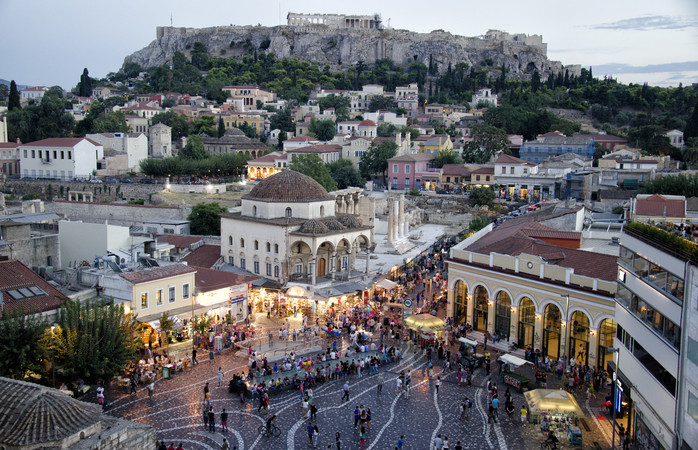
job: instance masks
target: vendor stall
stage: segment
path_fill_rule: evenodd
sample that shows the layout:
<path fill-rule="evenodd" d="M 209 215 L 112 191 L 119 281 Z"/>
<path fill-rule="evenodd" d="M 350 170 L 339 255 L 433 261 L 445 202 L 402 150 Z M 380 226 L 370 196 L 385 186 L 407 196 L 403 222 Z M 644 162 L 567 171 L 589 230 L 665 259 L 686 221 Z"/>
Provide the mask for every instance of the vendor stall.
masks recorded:
<path fill-rule="evenodd" d="M 421 339 L 432 341 L 435 339 L 442 339 L 442 332 L 449 328 L 444 321 L 433 315 L 424 313 L 410 316 L 404 319 L 403 322 L 404 326 L 411 331 L 412 337 L 413 339 L 415 335 L 420 335 Z"/>
<path fill-rule="evenodd" d="M 503 365 L 502 374 L 503 382 L 517 389 L 522 392 L 529 387 L 530 380 L 526 377 L 514 371 L 518 368 L 531 363 L 526 360 L 510 354 L 505 354 L 498 357 L 498 361 Z"/>
<path fill-rule="evenodd" d="M 524 392 L 524 396 L 530 412 L 530 419 L 532 423 L 540 423 L 541 431 L 546 432 L 553 431 L 559 440 L 568 439 L 572 437 L 576 440 L 580 439 L 580 432 L 576 422 L 577 418 L 581 418 L 584 414 L 572 394 L 564 390 L 542 389 L 536 389 L 536 390 Z"/>

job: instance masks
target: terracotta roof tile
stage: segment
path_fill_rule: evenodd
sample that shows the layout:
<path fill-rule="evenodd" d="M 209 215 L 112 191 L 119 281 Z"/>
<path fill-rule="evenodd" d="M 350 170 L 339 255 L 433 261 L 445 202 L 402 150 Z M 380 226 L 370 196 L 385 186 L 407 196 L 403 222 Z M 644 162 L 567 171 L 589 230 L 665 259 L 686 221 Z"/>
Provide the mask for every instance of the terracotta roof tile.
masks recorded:
<path fill-rule="evenodd" d="M 645 198 L 638 197 L 636 200 L 635 214 L 643 216 L 676 217 L 685 217 L 685 200 L 673 199 L 668 199 L 661 195 L 656 194 Z"/>
<path fill-rule="evenodd" d="M 157 237 L 158 242 L 166 242 L 171 245 L 173 245 L 177 248 L 181 249 L 188 248 L 193 244 L 200 242 L 202 239 L 200 236 L 182 235 L 164 234 Z"/>
<path fill-rule="evenodd" d="M 139 284 L 165 278 L 192 273 L 195 273 L 197 270 L 186 265 L 182 264 L 171 264 L 171 265 L 142 269 L 133 272 L 119 273 L 120 276 L 133 284 Z"/>
<path fill-rule="evenodd" d="M 199 268 L 197 271 L 195 284 L 198 291 L 207 292 L 229 287 L 237 286 L 249 283 L 260 278 L 261 277 L 247 275 L 224 271 L 214 270 L 206 268 Z"/>
<path fill-rule="evenodd" d="M 100 146 L 102 145 L 90 139 L 84 138 L 50 138 L 23 144 L 20 146 L 23 147 L 73 147 L 82 141 L 85 140 L 96 146 Z"/>
<path fill-rule="evenodd" d="M 206 244 L 194 250 L 183 258 L 182 259 L 183 261 L 188 263 L 190 266 L 200 268 L 211 268 L 218 260 L 221 256 L 221 245 L 214 245 Z"/>
<path fill-rule="evenodd" d="M 18 260 L 6 260 L 0 262 L 0 291 L 3 295 L 4 305 L 4 311 L 11 312 L 23 310 L 28 313 L 32 311 L 41 312 L 49 311 L 57 308 L 65 302 L 66 298 L 60 291 Z M 13 290 L 30 287 L 31 286 L 37 286 L 47 294 L 16 300 L 7 292 Z"/>

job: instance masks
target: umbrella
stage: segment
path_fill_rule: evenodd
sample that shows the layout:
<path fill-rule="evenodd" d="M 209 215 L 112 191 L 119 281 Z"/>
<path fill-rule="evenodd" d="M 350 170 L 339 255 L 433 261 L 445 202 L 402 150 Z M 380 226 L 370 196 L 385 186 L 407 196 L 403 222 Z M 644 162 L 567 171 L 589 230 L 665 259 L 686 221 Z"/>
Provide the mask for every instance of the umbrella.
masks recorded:
<path fill-rule="evenodd" d="M 421 332 L 426 331 L 439 331 L 447 329 L 448 327 L 444 321 L 433 315 L 424 313 L 410 316 L 404 319 L 405 326 L 410 329 Z"/>

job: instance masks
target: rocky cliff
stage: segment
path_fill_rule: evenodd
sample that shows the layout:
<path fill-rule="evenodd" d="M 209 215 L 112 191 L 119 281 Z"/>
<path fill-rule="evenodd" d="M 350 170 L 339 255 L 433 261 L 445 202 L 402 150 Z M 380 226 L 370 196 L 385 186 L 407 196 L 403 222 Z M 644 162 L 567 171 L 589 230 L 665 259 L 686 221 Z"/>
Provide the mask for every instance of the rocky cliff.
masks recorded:
<path fill-rule="evenodd" d="M 523 79 L 527 78 L 537 69 L 544 80 L 547 74 L 554 74 L 563 69 L 561 62 L 547 60 L 546 46 L 538 36 L 535 42 L 519 39 L 519 35 L 511 35 L 501 32 L 480 37 L 463 37 L 439 30 L 426 34 L 394 29 L 340 29 L 320 25 L 308 26 L 224 26 L 199 29 L 193 28 L 158 27 L 156 40 L 143 49 L 126 57 L 125 62 L 136 62 L 145 67 L 161 65 L 171 60 L 175 50 L 187 54 L 197 40 L 204 43 L 212 56 L 235 56 L 248 53 L 253 47 L 259 51 L 272 52 L 279 58 L 292 57 L 303 59 L 322 65 L 329 64 L 334 70 L 348 67 L 360 61 L 369 64 L 379 59 L 390 58 L 398 64 L 406 66 L 415 61 L 428 65 L 430 56 L 438 65 L 440 72 L 446 70 L 449 64 L 455 65 L 460 62 L 468 63 L 471 67 L 486 62 L 497 68 L 503 65 L 507 68 L 509 77 Z M 570 74 L 576 74 L 578 66 L 571 66 Z"/>

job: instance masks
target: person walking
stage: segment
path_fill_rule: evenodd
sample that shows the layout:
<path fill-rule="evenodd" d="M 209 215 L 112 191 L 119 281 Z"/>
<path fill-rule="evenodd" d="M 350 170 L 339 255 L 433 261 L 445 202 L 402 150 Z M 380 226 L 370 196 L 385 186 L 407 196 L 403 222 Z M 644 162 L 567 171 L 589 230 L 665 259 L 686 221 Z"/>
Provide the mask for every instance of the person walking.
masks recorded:
<path fill-rule="evenodd" d="M 153 401 L 154 387 L 154 381 L 153 381 L 147 386 L 148 394 L 149 398 L 151 402 Z"/>
<path fill-rule="evenodd" d="M 208 410 L 205 406 L 203 410 L 203 415 L 204 429 L 205 431 L 208 430 Z"/>
<path fill-rule="evenodd" d="M 472 401 L 467 397 L 465 397 L 466 415 L 465 417 L 468 422 L 470 419 L 470 411 L 472 407 Z"/>
<path fill-rule="evenodd" d="M 221 422 L 222 432 L 224 433 L 228 431 L 227 426 L 228 414 L 225 409 L 226 408 L 223 408 L 220 417 L 221 415 Z"/>
<path fill-rule="evenodd" d="M 360 418 L 360 412 L 358 406 L 356 406 L 354 412 L 353 410 L 354 420 L 354 429 L 357 429 Z"/>
<path fill-rule="evenodd" d="M 343 386 L 343 395 L 341 400 L 343 404 L 343 402 L 346 397 L 346 401 L 349 402 L 350 400 L 350 394 L 348 382 L 345 382 Z"/>
<path fill-rule="evenodd" d="M 219 367 L 218 372 L 218 387 L 222 387 L 221 386 L 223 379 L 223 374 L 222 367 Z"/>
<path fill-rule="evenodd" d="M 319 438 L 319 429 L 317 425 L 315 425 L 313 430 L 312 439 L 311 437 L 312 447 L 317 450 L 317 446 Z"/>
<path fill-rule="evenodd" d="M 137 395 L 136 385 L 136 381 L 134 377 L 131 377 L 130 382 L 130 391 L 129 396 L 133 394 L 135 394 Z"/>
<path fill-rule="evenodd" d="M 208 417 L 209 425 L 209 431 L 215 433 L 215 414 L 213 410 L 213 407 L 209 407 Z"/>
<path fill-rule="evenodd" d="M 367 431 L 370 431 L 371 427 L 371 410 L 372 409 L 368 408 L 366 414 L 366 427 Z"/>
<path fill-rule="evenodd" d="M 341 450 L 342 441 L 341 440 L 341 435 L 339 431 L 338 430 L 335 434 L 335 444 L 336 450 Z"/>
<path fill-rule="evenodd" d="M 364 426 L 363 425 L 360 429 L 360 449 L 363 450 L 365 446 L 366 434 L 366 430 Z"/>
<path fill-rule="evenodd" d="M 496 394 L 492 400 L 493 412 L 493 418 L 495 423 L 497 423 L 498 416 L 498 412 L 499 400 Z"/>
<path fill-rule="evenodd" d="M 310 404 L 310 420 L 314 420 L 313 419 L 317 420 L 317 407 L 314 401 L 313 400 Z"/>
<path fill-rule="evenodd" d="M 192 367 L 193 365 L 197 365 L 199 364 L 197 358 L 197 351 L 196 347 L 193 347 L 192 352 Z"/>
<path fill-rule="evenodd" d="M 527 411 L 526 406 L 527 405 L 523 404 L 520 411 L 521 423 L 522 421 L 522 426 L 526 426 L 527 416 Z"/>
<path fill-rule="evenodd" d="M 377 394 L 381 394 L 384 382 L 384 377 L 382 372 L 378 374 L 377 389 Z"/>
<path fill-rule="evenodd" d="M 438 433 L 437 437 L 434 438 L 433 444 L 433 448 L 436 450 L 441 450 L 443 445 L 443 440 L 440 433 L 439 435 Z"/>
<path fill-rule="evenodd" d="M 396 380 L 396 396 L 399 396 L 402 391 L 402 380 L 399 376 Z"/>
<path fill-rule="evenodd" d="M 308 422 L 308 424 L 306 428 L 309 441 L 309 446 L 312 446 L 313 440 L 314 428 L 311 422 Z"/>
<path fill-rule="evenodd" d="M 435 392 L 438 396 L 439 391 L 440 383 L 441 385 L 440 376 L 437 376 L 437 378 L 435 382 Z"/>
<path fill-rule="evenodd" d="M 404 435 L 402 435 L 398 438 L 397 442 L 396 449 L 401 450 L 402 450 L 404 441 Z"/>

